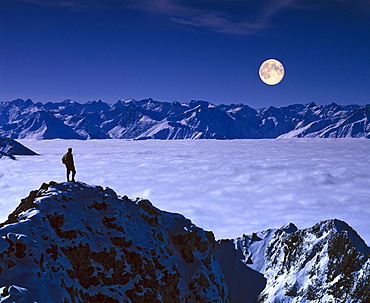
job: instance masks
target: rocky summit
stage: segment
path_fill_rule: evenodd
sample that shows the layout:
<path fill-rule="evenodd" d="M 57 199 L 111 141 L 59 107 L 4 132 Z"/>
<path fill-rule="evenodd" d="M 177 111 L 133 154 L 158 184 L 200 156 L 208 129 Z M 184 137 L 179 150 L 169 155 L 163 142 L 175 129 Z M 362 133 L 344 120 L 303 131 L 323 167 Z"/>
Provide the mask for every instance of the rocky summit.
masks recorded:
<path fill-rule="evenodd" d="M 165 213 L 157 209 L 147 200 L 131 201 L 125 197 L 119 198 L 112 189 L 90 186 L 80 183 L 52 183 L 42 185 L 39 191 L 32 191 L 3 225 L 1 230 L 0 259 L 0 282 L 3 289 L 3 300 L 11 302 L 227 302 L 229 294 L 225 279 L 220 266 L 216 261 L 212 252 L 215 241 L 212 233 L 203 231 L 181 215 Z"/>
<path fill-rule="evenodd" d="M 335 219 L 321 222 L 310 228 L 301 230 L 291 224 L 278 229 L 271 229 L 234 239 L 215 240 L 213 233 L 196 226 L 188 219 L 181 215 L 160 210 L 144 199 L 131 200 L 125 196 L 118 196 L 112 189 L 81 183 L 64 183 L 48 182 L 30 193 L 0 227 L 0 302 L 149 302 L 230 302 L 234 303 L 265 302 L 370 302 L 369 248 L 353 229 L 344 222 Z"/>
<path fill-rule="evenodd" d="M 258 302 L 272 303 L 277 302 L 345 302 L 361 303 L 370 302 L 370 249 L 352 228 L 344 222 L 336 219 L 321 222 L 310 228 L 299 230 L 293 223 L 278 229 L 272 229 L 250 235 L 244 235 L 238 239 L 224 241 L 220 244 L 226 246 L 231 241 L 236 248 L 245 263 L 251 268 L 263 274 L 267 281 L 266 286 L 259 296 Z"/>

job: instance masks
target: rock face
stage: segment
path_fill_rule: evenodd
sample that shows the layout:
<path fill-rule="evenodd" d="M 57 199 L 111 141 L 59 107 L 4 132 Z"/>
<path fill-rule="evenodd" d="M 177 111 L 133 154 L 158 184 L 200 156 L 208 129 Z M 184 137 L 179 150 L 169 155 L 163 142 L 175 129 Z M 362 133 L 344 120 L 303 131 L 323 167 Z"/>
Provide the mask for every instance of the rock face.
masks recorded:
<path fill-rule="evenodd" d="M 233 241 L 239 251 L 244 257 L 244 262 L 251 268 L 263 274 L 267 280 L 267 285 L 260 295 L 258 302 L 353 302 L 360 303 L 370 302 L 370 249 L 354 230 L 343 221 L 334 219 L 321 222 L 310 228 L 300 230 L 292 224 L 279 229 L 272 229 L 250 235 L 245 235 Z"/>
<path fill-rule="evenodd" d="M 33 151 L 16 141 L 12 139 L 8 138 L 0 138 L 0 157 L 5 156 L 15 159 L 14 155 L 37 155 L 37 153 Z"/>
<path fill-rule="evenodd" d="M 50 183 L 31 193 L 9 217 L 0 230 L 0 286 L 4 287 L 1 302 L 155 302 L 229 302 L 229 293 L 220 265 L 216 262 L 213 253 L 213 247 L 216 243 L 212 233 L 203 231 L 181 215 L 165 213 L 159 210 L 146 200 L 131 201 L 125 197 L 119 198 L 112 189 L 90 186 L 80 183 Z"/>
<path fill-rule="evenodd" d="M 112 189 L 80 183 L 60 183 L 50 182 L 31 192 L 0 227 L 0 302 L 154 302 L 172 303 L 177 302 L 225 302 L 240 303 L 265 302 L 370 302 L 370 249 L 351 227 L 344 222 L 334 219 L 321 222 L 310 228 L 301 230 L 291 224 L 278 229 L 271 229 L 238 238 L 215 241 L 213 233 L 203 230 L 181 215 L 162 211 L 152 205 L 148 200 L 138 199 L 132 201 L 125 196 L 120 198 Z"/>
<path fill-rule="evenodd" d="M 148 99 L 139 101 L 131 99 L 118 101 L 111 106 L 101 101 L 94 101 L 83 104 L 70 100 L 57 103 L 34 103 L 30 100 L 23 100 L 19 99 L 8 102 L 0 102 L 0 136 L 15 138 L 25 138 L 48 139 L 58 138 L 67 139 L 104 139 L 108 138 L 127 139 L 251 139 L 289 137 L 299 137 L 342 138 L 346 137 L 361 138 L 370 138 L 370 106 L 361 106 L 355 105 L 341 106 L 334 103 L 327 105 L 305 104 L 296 104 L 285 107 L 277 108 L 273 106 L 256 110 L 244 104 L 214 105 L 205 101 L 192 101 L 188 103 L 170 102 L 161 102 Z"/>

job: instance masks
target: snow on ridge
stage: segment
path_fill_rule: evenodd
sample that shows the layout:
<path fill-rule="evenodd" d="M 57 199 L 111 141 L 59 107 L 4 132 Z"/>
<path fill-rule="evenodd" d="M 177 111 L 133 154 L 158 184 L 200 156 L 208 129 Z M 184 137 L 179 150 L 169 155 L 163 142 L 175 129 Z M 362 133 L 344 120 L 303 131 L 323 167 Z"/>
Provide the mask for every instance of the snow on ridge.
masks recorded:
<path fill-rule="evenodd" d="M 42 184 L 39 190 L 32 191 L 0 227 L 0 286 L 3 292 L 0 302 L 16 301 L 57 302 L 69 301 L 78 302 L 111 302 L 136 301 L 144 298 L 145 302 L 259 302 L 302 302 L 333 301 L 366 303 L 370 298 L 370 274 L 366 269 L 369 264 L 370 249 L 347 223 L 336 219 L 323 221 L 310 228 L 300 229 L 291 223 L 278 229 L 271 229 L 232 239 L 215 241 L 213 233 L 205 231 L 181 215 L 162 211 L 154 206 L 150 201 L 138 198 L 134 201 L 117 195 L 114 190 L 84 183 L 62 183 L 51 182 Z"/>
<path fill-rule="evenodd" d="M 259 272 L 263 273 L 267 281 L 266 286 L 259 296 L 261 302 L 326 302 L 338 300 L 342 302 L 368 302 L 370 298 L 370 291 L 367 286 L 370 281 L 370 272 L 364 274 L 370 263 L 370 249 L 352 228 L 346 222 L 336 219 L 330 219 L 318 223 L 312 227 L 301 230 L 292 225 L 278 229 L 272 229 L 250 235 L 245 235 L 235 240 L 236 249 L 243 254 L 245 264 Z"/>
<path fill-rule="evenodd" d="M 18 138 L 26 138 L 37 137 L 41 139 L 61 138 L 72 139 L 110 138 L 133 139 L 184 139 L 191 138 L 248 139 L 296 137 L 347 137 L 370 138 L 369 115 L 369 106 L 340 106 L 334 103 L 327 105 L 318 105 L 311 103 L 306 105 L 298 104 L 278 108 L 272 106 L 256 110 L 242 104 L 215 105 L 207 101 L 193 100 L 188 103 L 154 101 L 150 98 L 138 101 L 134 99 L 119 100 L 114 104 L 110 105 L 101 101 L 90 101 L 84 104 L 69 100 L 57 103 L 49 102 L 45 104 L 38 103 L 34 104 L 31 100 L 24 101 L 20 99 L 12 101 L 0 103 L 0 135 Z M 39 118 L 46 126 L 46 130 L 39 130 L 37 135 L 26 127 L 32 116 L 40 112 L 48 112 L 49 116 L 44 115 Z M 149 135 L 144 135 L 148 130 L 147 125 L 140 123 L 143 116 L 150 120 L 158 126 Z M 48 131 L 57 120 L 66 131 Z M 178 126 L 172 126 L 170 132 L 164 121 L 176 122 Z M 129 129 L 118 134 L 112 129 L 119 127 Z M 185 126 L 189 128 L 186 132 L 182 131 Z M 195 124 L 202 125 L 201 129 L 197 128 Z M 80 120 L 84 121 L 81 126 Z M 96 115 L 87 115 L 92 113 Z"/>
<path fill-rule="evenodd" d="M 0 158 L 2 158 L 2 156 L 6 156 L 15 159 L 14 155 L 36 155 L 38 154 L 20 143 L 12 139 L 8 138 L 1 138 L 0 136 Z"/>
<path fill-rule="evenodd" d="M 140 298 L 146 302 L 180 302 L 211 301 L 228 302 L 228 292 L 220 266 L 215 260 L 212 254 L 212 246 L 215 242 L 213 234 L 202 230 L 181 215 L 163 212 L 153 206 L 149 201 L 140 199 L 132 201 L 125 196 L 120 198 L 112 189 L 80 183 L 60 183 L 50 182 L 41 186 L 39 190 L 32 191 L 1 226 L 0 249 L 0 287 L 4 287 L 0 302 L 14 301 L 51 302 L 137 302 Z"/>

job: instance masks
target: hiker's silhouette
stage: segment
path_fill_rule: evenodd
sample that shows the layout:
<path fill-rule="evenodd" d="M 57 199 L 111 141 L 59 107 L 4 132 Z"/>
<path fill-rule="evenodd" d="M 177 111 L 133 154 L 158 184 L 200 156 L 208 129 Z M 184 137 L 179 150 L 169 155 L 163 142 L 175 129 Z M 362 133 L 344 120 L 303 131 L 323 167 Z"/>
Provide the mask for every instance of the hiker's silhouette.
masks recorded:
<path fill-rule="evenodd" d="M 73 156 L 72 152 L 72 148 L 68 148 L 68 152 L 62 157 L 62 163 L 66 165 L 67 175 L 67 181 L 69 182 L 75 182 L 76 169 L 75 169 Z M 70 181 L 69 175 L 72 173 L 72 180 Z"/>

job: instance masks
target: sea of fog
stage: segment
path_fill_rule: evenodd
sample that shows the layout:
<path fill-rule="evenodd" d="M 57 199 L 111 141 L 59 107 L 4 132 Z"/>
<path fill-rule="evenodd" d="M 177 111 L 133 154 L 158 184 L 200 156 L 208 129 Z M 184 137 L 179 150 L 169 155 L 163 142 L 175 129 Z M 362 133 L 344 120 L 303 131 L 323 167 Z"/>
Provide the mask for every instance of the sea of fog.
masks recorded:
<path fill-rule="evenodd" d="M 23 144 L 40 154 L 39 156 L 18 156 L 16 160 L 0 158 L 0 222 L 4 221 L 8 215 L 31 190 L 38 189 L 41 184 L 53 180 L 59 182 L 65 181 L 65 169 L 60 160 L 68 147 L 72 147 L 77 171 L 76 180 L 113 189 L 121 196 L 126 195 L 132 199 L 139 197 L 148 199 L 158 208 L 171 212 L 181 213 L 198 226 L 215 233 L 216 238 L 232 238 L 269 228 L 278 228 L 290 222 L 301 228 L 309 227 L 322 220 L 336 218 L 346 221 L 370 244 L 369 220 L 370 216 L 370 140 L 358 139 L 282 139 L 278 140 L 185 140 L 165 141 L 91 140 L 87 141 L 69 140 L 18 140 Z"/>

